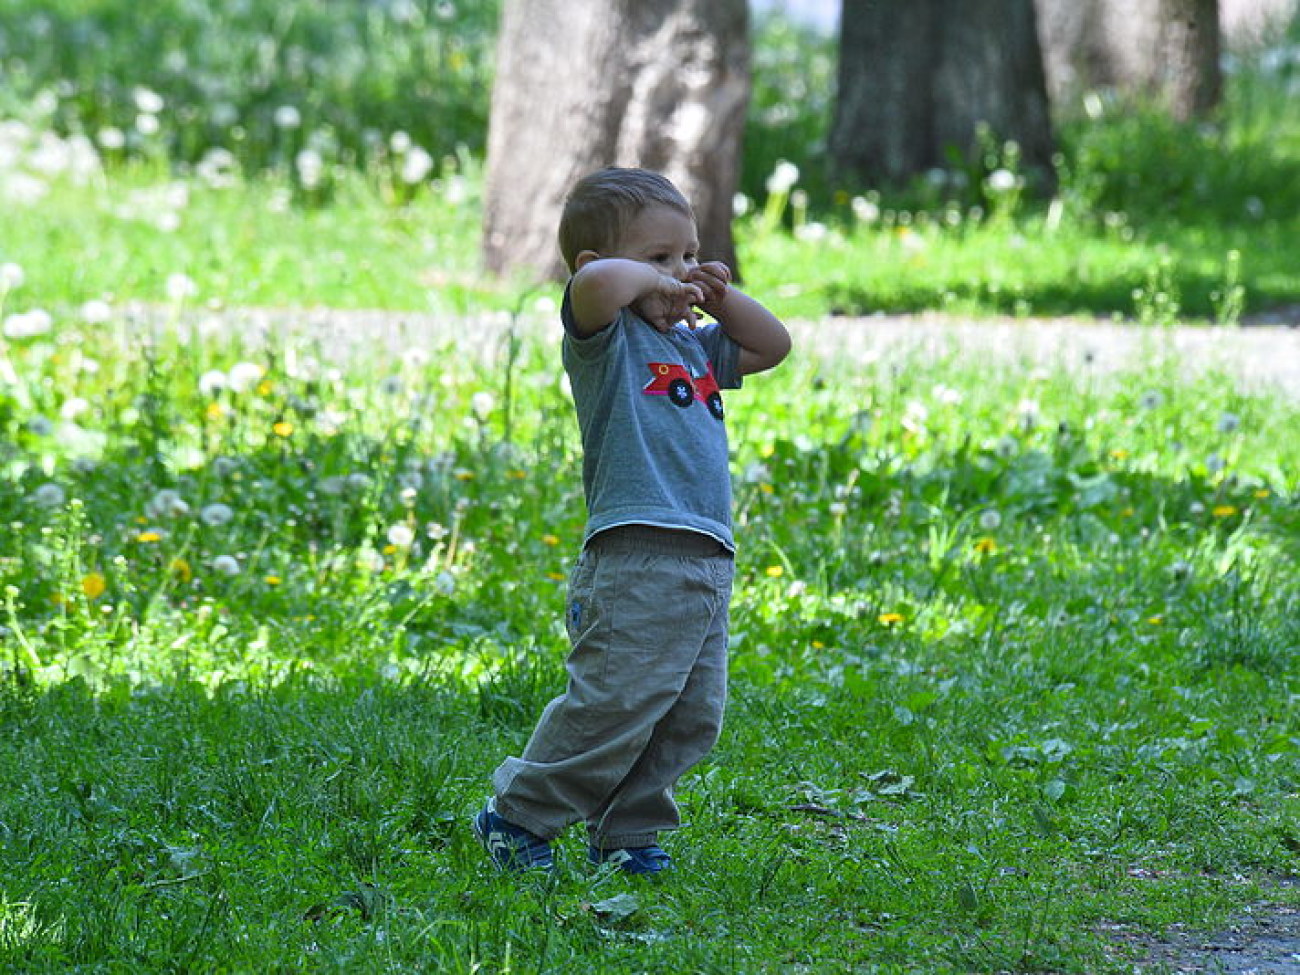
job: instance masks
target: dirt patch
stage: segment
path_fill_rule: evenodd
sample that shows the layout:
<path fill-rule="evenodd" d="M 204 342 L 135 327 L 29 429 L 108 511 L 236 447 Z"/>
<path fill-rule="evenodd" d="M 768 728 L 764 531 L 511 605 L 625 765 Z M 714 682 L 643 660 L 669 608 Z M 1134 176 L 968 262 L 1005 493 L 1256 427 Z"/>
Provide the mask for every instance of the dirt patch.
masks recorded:
<path fill-rule="evenodd" d="M 1103 935 L 1127 949 L 1124 953 L 1134 961 L 1134 972 L 1211 973 L 1235 973 L 1239 975 L 1295 975 L 1300 972 L 1300 908 L 1265 903 L 1253 906 L 1225 930 L 1211 935 L 1186 931 L 1177 926 L 1159 938 L 1116 925 L 1103 926 Z"/>
<path fill-rule="evenodd" d="M 868 362 L 918 355 L 968 361 L 973 369 L 993 365 L 1014 369 L 1063 368 L 1083 378 L 1171 369 L 1187 376 L 1209 373 L 1225 376 L 1244 391 L 1279 393 L 1300 400 L 1300 329 L 1279 322 L 1239 328 L 1184 327 L 1152 328 L 1083 319 L 966 319 L 940 314 L 917 314 L 788 321 L 799 355 Z M 235 331 L 273 346 L 292 336 L 316 343 L 321 359 L 344 360 L 360 352 L 397 359 L 420 348 L 429 351 L 449 344 L 491 358 L 509 333 L 559 336 L 556 313 L 531 311 L 516 321 L 501 312 L 459 317 L 375 310 L 225 308 L 191 312 L 176 323 L 165 308 L 135 304 L 127 310 L 129 320 L 149 328 L 178 328 L 203 336 Z"/>
<path fill-rule="evenodd" d="M 1162 368 L 1186 376 L 1210 373 L 1225 376 L 1244 391 L 1278 393 L 1300 400 L 1300 329 L 1274 325 L 1245 328 L 1177 327 L 1141 327 L 1082 319 L 992 319 L 973 321 L 932 314 L 911 316 L 882 316 L 789 323 L 797 345 L 820 354 L 872 361 L 908 352 L 969 360 L 973 369 L 995 364 L 1032 369 L 1062 368 L 1082 378 L 1138 373 L 1150 373 L 1156 383 Z"/>

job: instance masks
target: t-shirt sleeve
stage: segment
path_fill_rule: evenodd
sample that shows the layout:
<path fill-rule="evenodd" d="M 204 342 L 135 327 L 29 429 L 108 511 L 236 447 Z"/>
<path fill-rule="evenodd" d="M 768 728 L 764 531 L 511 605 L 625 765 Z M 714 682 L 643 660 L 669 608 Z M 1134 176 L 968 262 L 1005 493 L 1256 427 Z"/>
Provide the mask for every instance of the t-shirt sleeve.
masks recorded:
<path fill-rule="evenodd" d="M 739 367 L 740 347 L 731 336 L 726 333 L 718 323 L 711 323 L 695 330 L 693 333 L 704 348 L 719 387 L 726 389 L 741 389 L 743 378 Z"/>
<path fill-rule="evenodd" d="M 614 325 L 628 312 L 624 308 L 610 324 L 591 334 L 583 336 L 578 333 L 573 313 L 571 299 L 571 280 L 565 287 L 561 309 L 561 320 L 565 331 L 564 340 L 568 348 L 580 358 L 589 360 L 601 356 L 609 345 L 611 337 L 615 331 Z"/>

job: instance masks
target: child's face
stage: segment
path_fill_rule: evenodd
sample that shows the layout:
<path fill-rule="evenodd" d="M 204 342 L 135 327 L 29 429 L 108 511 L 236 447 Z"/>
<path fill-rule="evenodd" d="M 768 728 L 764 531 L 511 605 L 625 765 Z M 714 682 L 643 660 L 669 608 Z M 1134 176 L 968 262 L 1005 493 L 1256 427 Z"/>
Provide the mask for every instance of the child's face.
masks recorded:
<path fill-rule="evenodd" d="M 650 264 L 663 273 L 683 281 L 689 271 L 698 265 L 698 236 L 694 220 L 686 214 L 670 206 L 654 204 L 645 208 L 627 226 L 613 252 L 602 256 L 628 259 Z"/>

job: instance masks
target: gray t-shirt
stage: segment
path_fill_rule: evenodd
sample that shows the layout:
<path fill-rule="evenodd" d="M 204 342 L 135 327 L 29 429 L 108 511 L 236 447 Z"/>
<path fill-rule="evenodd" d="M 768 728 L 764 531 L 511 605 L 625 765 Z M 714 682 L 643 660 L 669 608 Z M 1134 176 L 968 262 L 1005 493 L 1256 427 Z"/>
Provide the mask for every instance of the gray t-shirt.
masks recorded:
<path fill-rule="evenodd" d="M 690 530 L 710 535 L 734 551 L 731 517 L 731 486 L 721 389 L 740 388 L 739 346 L 715 323 L 692 330 L 681 324 L 662 334 L 625 307 L 611 325 L 585 338 L 575 333 L 568 289 L 561 309 L 565 331 L 562 354 L 577 413 L 584 451 L 583 476 L 588 515 L 585 539 L 616 526 L 635 524 Z"/>

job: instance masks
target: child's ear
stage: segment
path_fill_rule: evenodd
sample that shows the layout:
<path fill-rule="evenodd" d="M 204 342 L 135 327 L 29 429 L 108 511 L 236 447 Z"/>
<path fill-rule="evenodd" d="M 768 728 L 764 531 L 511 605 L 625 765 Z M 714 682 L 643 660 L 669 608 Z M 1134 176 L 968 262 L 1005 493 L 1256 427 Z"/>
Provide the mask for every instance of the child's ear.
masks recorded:
<path fill-rule="evenodd" d="M 592 250 L 584 250 L 579 252 L 575 259 L 575 268 L 580 269 L 588 263 L 599 258 L 599 254 Z"/>

